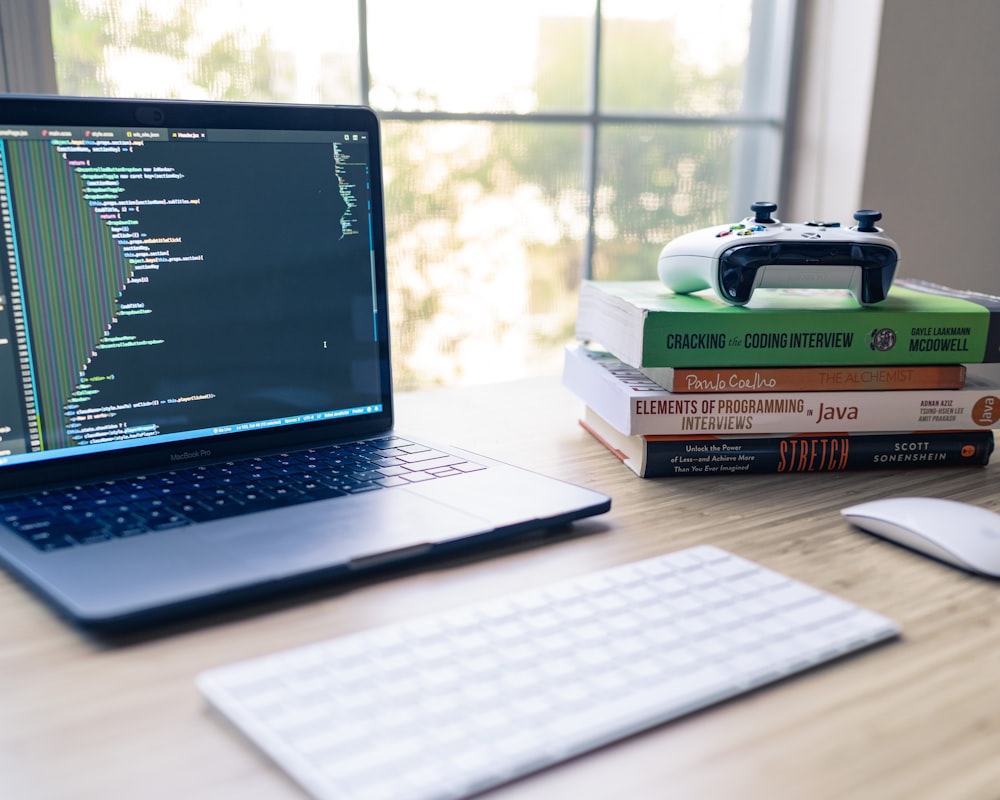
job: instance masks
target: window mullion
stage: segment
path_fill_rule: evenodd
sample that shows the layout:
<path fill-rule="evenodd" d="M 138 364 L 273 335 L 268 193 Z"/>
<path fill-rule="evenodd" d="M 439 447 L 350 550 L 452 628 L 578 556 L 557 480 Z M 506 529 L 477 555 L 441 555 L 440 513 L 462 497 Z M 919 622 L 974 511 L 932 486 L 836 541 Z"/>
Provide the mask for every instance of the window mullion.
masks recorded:
<path fill-rule="evenodd" d="M 358 0 L 357 6 L 358 26 L 358 48 L 359 86 L 360 104 L 365 105 L 370 105 L 370 99 L 371 79 L 369 65 L 368 25 L 367 0 Z"/>
<path fill-rule="evenodd" d="M 597 171 L 599 136 L 601 55 L 602 33 L 602 0 L 595 0 L 592 36 L 589 96 L 590 113 L 586 128 L 584 175 L 585 191 L 588 199 L 587 228 L 581 267 L 581 278 L 588 279 L 593 278 L 593 258 L 596 246 L 595 235 L 595 215 L 597 184 Z"/>

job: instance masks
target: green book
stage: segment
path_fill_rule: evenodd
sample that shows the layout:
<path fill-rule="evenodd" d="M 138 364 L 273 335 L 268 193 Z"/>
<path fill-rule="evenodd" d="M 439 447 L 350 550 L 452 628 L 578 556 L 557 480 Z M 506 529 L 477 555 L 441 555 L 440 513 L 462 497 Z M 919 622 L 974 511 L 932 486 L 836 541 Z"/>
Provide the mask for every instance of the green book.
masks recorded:
<path fill-rule="evenodd" d="M 846 293 L 817 290 L 778 290 L 755 293 L 749 306 L 729 306 L 708 291 L 690 295 L 675 295 L 658 281 L 644 281 L 586 281 L 581 285 L 576 330 L 577 338 L 597 344 L 634 367 L 695 367 L 954 364 L 1000 362 L 1000 297 L 962 291 L 922 281 L 897 279 L 884 302 L 864 308 Z"/>

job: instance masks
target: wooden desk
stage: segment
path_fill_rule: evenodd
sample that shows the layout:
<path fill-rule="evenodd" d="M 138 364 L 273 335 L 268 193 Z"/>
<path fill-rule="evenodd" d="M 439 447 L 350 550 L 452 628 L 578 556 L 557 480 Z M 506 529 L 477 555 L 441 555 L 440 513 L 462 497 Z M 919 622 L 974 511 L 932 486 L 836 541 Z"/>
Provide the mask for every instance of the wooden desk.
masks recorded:
<path fill-rule="evenodd" d="M 898 494 L 947 496 L 1000 509 L 1000 466 L 971 471 L 940 470 L 775 476 L 735 476 L 644 481 L 635 477 L 576 425 L 578 403 L 551 378 L 507 385 L 420 393 L 399 398 L 399 430 L 444 439 L 612 494 L 613 511 L 560 535 L 498 550 L 483 558 L 449 562 L 420 573 L 409 572 L 207 620 L 124 646 L 102 647 L 62 624 L 7 576 L 0 573 L 0 797 L 16 800 L 43 798 L 210 800 L 300 798 L 298 787 L 208 713 L 194 686 L 195 674 L 208 667 L 505 593 L 698 543 L 713 543 L 893 617 L 903 625 L 902 639 L 600 750 L 488 794 L 497 800 L 659 798 L 997 798 L 1000 792 L 1000 583 L 976 578 L 856 531 L 842 521 L 837 510 L 852 502 Z"/>

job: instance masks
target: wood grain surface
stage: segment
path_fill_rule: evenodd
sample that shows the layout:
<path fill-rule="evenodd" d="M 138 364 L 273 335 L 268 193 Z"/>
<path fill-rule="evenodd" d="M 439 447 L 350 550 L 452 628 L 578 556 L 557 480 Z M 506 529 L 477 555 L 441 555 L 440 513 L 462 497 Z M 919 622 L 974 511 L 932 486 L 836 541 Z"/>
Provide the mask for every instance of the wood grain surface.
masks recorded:
<path fill-rule="evenodd" d="M 398 397 L 398 430 L 445 441 L 606 492 L 613 497 L 612 512 L 563 530 L 534 536 L 466 558 L 320 589 L 175 625 L 151 636 L 112 644 L 94 641 L 62 623 L 15 581 L 0 572 L 0 797 L 21 800 L 60 798 L 142 798 L 271 800 L 303 797 L 296 786 L 206 709 L 195 688 L 195 675 L 209 667 L 502 594 L 695 544 L 715 544 L 892 617 L 904 628 L 900 639 L 632 738 L 488 793 L 494 800 L 617 800 L 627 798 L 1000 798 L 1000 582 L 975 577 L 859 532 L 840 519 L 840 507 L 890 495 L 929 495 L 969 501 L 1000 511 L 1000 466 L 977 469 L 638 479 L 576 425 L 582 408 L 552 377 L 508 384 L 413 393 Z"/>

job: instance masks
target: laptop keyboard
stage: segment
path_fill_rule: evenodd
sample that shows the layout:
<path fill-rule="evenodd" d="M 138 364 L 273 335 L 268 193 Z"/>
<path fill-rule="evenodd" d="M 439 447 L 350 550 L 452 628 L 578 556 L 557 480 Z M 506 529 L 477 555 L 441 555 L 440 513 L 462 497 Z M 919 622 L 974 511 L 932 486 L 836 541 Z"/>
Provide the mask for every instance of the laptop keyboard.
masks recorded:
<path fill-rule="evenodd" d="M 37 492 L 0 501 L 0 520 L 41 550 L 48 551 L 172 529 L 186 525 L 322 499 L 438 479 L 484 469 L 481 465 L 393 435 L 383 438 L 168 471 L 154 474 Z"/>

